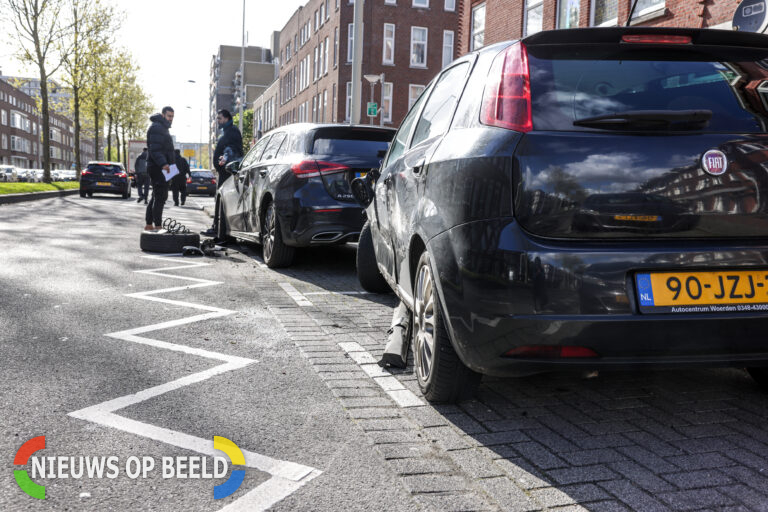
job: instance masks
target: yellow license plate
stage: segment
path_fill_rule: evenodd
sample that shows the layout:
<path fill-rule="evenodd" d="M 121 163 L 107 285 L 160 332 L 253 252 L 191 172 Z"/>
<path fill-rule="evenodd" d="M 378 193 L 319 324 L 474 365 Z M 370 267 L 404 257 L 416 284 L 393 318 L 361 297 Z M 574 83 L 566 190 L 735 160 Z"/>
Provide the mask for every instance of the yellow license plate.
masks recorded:
<path fill-rule="evenodd" d="M 660 217 L 655 215 L 614 215 L 614 220 L 628 221 L 649 222 L 655 222 L 660 220 Z"/>
<path fill-rule="evenodd" d="M 675 313 L 700 312 L 768 311 L 768 270 L 748 271 L 726 271 L 696 272 L 657 272 L 636 274 L 635 279 L 641 311 L 666 312 Z"/>
<path fill-rule="evenodd" d="M 198 186 L 197 188 L 201 190 L 207 190 L 208 187 L 206 186 Z"/>
<path fill-rule="evenodd" d="M 113 183 L 107 182 L 97 182 L 97 186 L 111 186 L 112 184 Z"/>

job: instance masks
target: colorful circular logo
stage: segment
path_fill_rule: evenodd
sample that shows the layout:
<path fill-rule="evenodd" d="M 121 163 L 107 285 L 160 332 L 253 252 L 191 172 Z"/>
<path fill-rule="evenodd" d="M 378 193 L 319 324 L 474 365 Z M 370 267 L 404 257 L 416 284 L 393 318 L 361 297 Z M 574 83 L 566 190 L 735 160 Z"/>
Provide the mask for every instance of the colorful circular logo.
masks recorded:
<path fill-rule="evenodd" d="M 716 150 L 709 150 L 702 156 L 701 163 L 703 169 L 710 175 L 717 176 L 724 174 L 727 169 L 728 163 L 726 155 L 722 151 Z"/>

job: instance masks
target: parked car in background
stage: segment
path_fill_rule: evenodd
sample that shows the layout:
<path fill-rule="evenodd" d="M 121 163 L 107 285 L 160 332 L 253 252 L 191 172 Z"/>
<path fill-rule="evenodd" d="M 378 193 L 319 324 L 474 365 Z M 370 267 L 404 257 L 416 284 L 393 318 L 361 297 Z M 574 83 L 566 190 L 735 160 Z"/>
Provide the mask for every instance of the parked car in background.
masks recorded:
<path fill-rule="evenodd" d="M 80 182 L 80 197 L 92 197 L 93 193 L 99 193 L 120 194 L 124 199 L 131 198 L 131 186 L 126 172 L 122 164 L 118 162 L 101 162 L 96 161 L 88 163 L 86 169 L 82 171 Z"/>
<path fill-rule="evenodd" d="M 495 44 L 457 59 L 434 79 L 404 118 L 373 187 L 361 189 L 369 220 L 361 234 L 357 260 L 376 265 L 358 265 L 359 282 L 369 289 L 392 288 L 413 313 L 412 339 L 417 380 L 427 400 L 454 401 L 473 387 L 480 374 L 503 375 L 558 369 L 598 369 L 699 366 L 746 367 L 756 382 L 768 388 L 768 241 L 768 104 L 754 87 L 768 80 L 768 37 L 754 33 L 710 30 L 633 27 L 543 31 L 519 41 Z"/>
<path fill-rule="evenodd" d="M 218 191 L 219 224 L 217 228 L 220 238 L 228 236 L 262 243 L 264 260 L 270 268 L 290 265 L 296 247 L 339 244 L 357 240 L 363 221 L 362 209 L 351 193 L 350 181 L 380 164 L 395 130 L 380 127 L 339 124 L 319 124 L 297 123 L 276 129 L 264 135 L 240 162 L 229 167 L 235 175 L 222 184 Z"/>
<path fill-rule="evenodd" d="M 18 180 L 17 175 L 17 170 L 15 166 L 7 165 L 0 165 L 0 181 L 7 182 L 14 182 Z"/>
<path fill-rule="evenodd" d="M 217 187 L 216 174 L 212 171 L 205 169 L 191 169 L 190 175 L 187 179 L 187 194 L 202 194 L 214 197 L 216 194 Z"/>
<path fill-rule="evenodd" d="M 58 176 L 61 181 L 76 181 L 77 179 L 76 171 L 74 170 L 63 170 L 59 171 Z"/>

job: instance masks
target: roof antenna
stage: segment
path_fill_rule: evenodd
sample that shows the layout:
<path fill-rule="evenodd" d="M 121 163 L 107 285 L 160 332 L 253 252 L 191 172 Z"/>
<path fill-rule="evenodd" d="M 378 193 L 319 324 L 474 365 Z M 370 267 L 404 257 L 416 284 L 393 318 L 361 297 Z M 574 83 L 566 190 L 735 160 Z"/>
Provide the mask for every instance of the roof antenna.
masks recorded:
<path fill-rule="evenodd" d="M 634 0 L 633 4 L 628 17 L 625 27 L 629 27 L 636 7 L 638 2 L 638 0 Z"/>

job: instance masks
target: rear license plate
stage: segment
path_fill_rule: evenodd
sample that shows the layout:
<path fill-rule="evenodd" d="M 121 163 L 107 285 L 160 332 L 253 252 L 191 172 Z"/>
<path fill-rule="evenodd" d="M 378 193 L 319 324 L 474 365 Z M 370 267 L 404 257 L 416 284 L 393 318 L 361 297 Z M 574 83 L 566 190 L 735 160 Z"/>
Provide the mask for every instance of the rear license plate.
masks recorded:
<path fill-rule="evenodd" d="M 636 274 L 635 278 L 641 312 L 656 313 L 704 313 L 768 311 L 768 270 L 752 271 L 733 271 L 696 272 L 657 272 Z"/>
<path fill-rule="evenodd" d="M 97 186 L 112 186 L 112 183 L 110 182 L 97 182 Z"/>
<path fill-rule="evenodd" d="M 367 174 L 367 172 L 356 172 L 355 174 L 355 178 L 365 178 L 365 177 Z"/>
<path fill-rule="evenodd" d="M 198 186 L 197 188 L 200 190 L 206 190 L 209 188 L 206 186 Z"/>
<path fill-rule="evenodd" d="M 614 215 L 614 220 L 630 221 L 641 222 L 656 222 L 661 220 L 660 216 L 652 215 Z"/>

